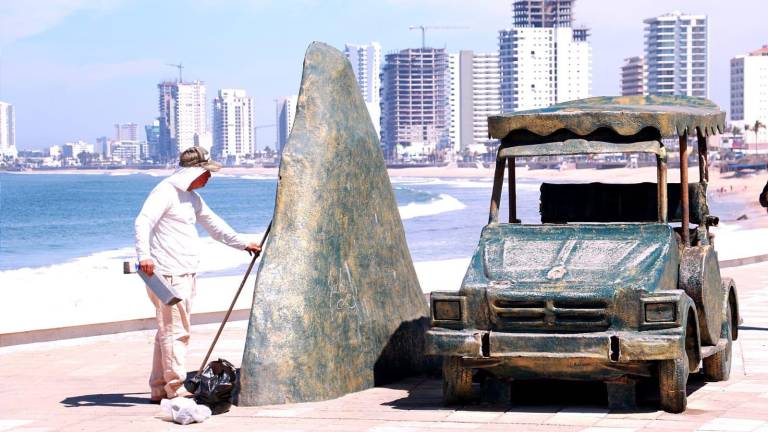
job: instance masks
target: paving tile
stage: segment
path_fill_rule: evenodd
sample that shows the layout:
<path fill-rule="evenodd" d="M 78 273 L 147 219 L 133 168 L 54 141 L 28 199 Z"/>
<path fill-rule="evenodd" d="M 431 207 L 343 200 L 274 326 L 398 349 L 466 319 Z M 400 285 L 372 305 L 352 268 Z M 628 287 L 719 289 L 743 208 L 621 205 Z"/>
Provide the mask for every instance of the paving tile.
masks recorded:
<path fill-rule="evenodd" d="M 496 419 L 496 423 L 521 424 L 542 424 L 555 415 L 555 413 L 547 412 L 514 412 L 510 411 L 503 414 L 498 418 Z"/>
<path fill-rule="evenodd" d="M 504 412 L 482 411 L 465 411 L 456 411 L 445 418 L 445 421 L 462 422 L 492 422 L 501 416 Z"/>
<path fill-rule="evenodd" d="M 608 427 L 619 428 L 632 428 L 637 429 L 642 428 L 651 423 L 653 420 L 633 419 L 625 419 L 609 418 L 605 418 L 598 421 L 595 425 L 595 427 L 608 428 Z"/>
<path fill-rule="evenodd" d="M 722 431 L 745 432 L 752 431 L 762 426 L 766 425 L 766 421 L 724 417 L 722 418 L 718 418 L 710 421 L 701 426 L 700 431 Z"/>
<path fill-rule="evenodd" d="M 13 429 L 22 426 L 32 423 L 32 420 L 10 419 L 0 419 L 0 431 L 5 431 Z"/>
<path fill-rule="evenodd" d="M 425 422 L 403 421 L 393 421 L 391 422 L 387 422 L 385 426 L 381 427 L 393 427 L 406 429 L 419 430 L 478 430 L 484 427 L 484 423 L 454 422 L 447 421 L 435 422 Z"/>
<path fill-rule="evenodd" d="M 551 424 L 571 426 L 591 426 L 597 423 L 602 418 L 597 416 L 581 415 L 578 413 L 558 413 L 543 422 L 546 424 Z"/>
<path fill-rule="evenodd" d="M 642 430 L 653 431 L 695 431 L 703 424 L 699 422 L 683 421 L 655 420 L 644 427 Z"/>
<path fill-rule="evenodd" d="M 580 430 L 583 432 L 635 432 L 640 428 L 624 427 L 602 427 L 594 426 L 592 427 L 588 427 Z"/>
<path fill-rule="evenodd" d="M 636 410 L 634 411 L 612 411 L 607 414 L 605 418 L 612 418 L 635 419 L 656 419 L 665 412 L 658 410 Z"/>

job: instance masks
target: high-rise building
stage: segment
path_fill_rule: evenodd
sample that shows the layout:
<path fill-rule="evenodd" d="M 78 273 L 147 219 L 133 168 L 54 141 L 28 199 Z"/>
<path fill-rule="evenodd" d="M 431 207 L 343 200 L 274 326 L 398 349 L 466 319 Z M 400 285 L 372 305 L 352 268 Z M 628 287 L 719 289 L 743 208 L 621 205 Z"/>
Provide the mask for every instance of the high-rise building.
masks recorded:
<path fill-rule="evenodd" d="M 645 20 L 645 59 L 647 66 L 647 90 L 650 95 L 672 95 L 708 97 L 708 35 L 706 15 L 692 15 L 675 12 Z"/>
<path fill-rule="evenodd" d="M 488 116 L 501 114 L 500 76 L 499 53 L 474 53 L 472 64 L 472 83 L 473 101 L 472 105 L 473 139 L 474 144 L 487 144 L 492 142 L 488 135 Z"/>
<path fill-rule="evenodd" d="M 160 130 L 160 159 L 166 161 L 173 161 L 181 151 L 201 142 L 208 141 L 205 104 L 206 96 L 206 86 L 202 81 L 184 82 L 173 82 L 167 81 L 158 84 L 159 96 Z"/>
<path fill-rule="evenodd" d="M 213 141 L 212 156 L 217 159 L 223 160 L 230 164 L 239 163 L 239 159 L 254 154 L 253 98 L 247 96 L 246 91 L 242 89 L 221 89 L 213 102 Z"/>
<path fill-rule="evenodd" d="M 297 102 L 298 97 L 295 95 L 278 98 L 276 102 L 276 121 L 277 147 L 276 151 L 281 154 L 292 129 L 295 118 Z"/>
<path fill-rule="evenodd" d="M 499 60 L 498 53 L 476 53 L 467 50 L 463 50 L 456 54 L 449 54 L 449 68 L 450 79 L 449 104 L 450 108 L 449 135 L 452 151 L 456 153 L 474 144 L 488 144 L 493 142 L 488 137 L 487 118 L 491 115 L 500 114 L 501 108 Z"/>
<path fill-rule="evenodd" d="M 107 160 L 111 158 L 111 144 L 112 140 L 105 136 L 101 136 L 96 138 L 96 145 L 95 150 L 101 154 L 103 160 Z"/>
<path fill-rule="evenodd" d="M 424 149 L 424 152 L 430 152 L 448 144 L 449 106 L 449 88 L 448 57 L 444 49 L 425 48 L 406 49 L 386 55 L 382 75 L 382 87 L 381 140 L 387 157 L 393 157 L 398 146 L 408 147 L 414 145 Z"/>
<path fill-rule="evenodd" d="M 575 0 L 517 0 L 512 3 L 513 21 L 513 27 L 542 27 L 546 28 L 559 27 L 571 27 L 573 19 L 572 16 L 572 5 Z"/>
<path fill-rule="evenodd" d="M 467 89 L 466 85 L 462 86 L 461 77 L 462 79 L 462 69 L 460 59 L 460 53 L 450 53 L 448 56 L 448 73 L 449 77 L 448 86 L 448 106 L 449 104 L 448 136 L 450 151 L 454 154 L 458 154 L 461 149 L 462 118 L 461 114 L 462 92 L 466 95 Z M 467 71 L 465 66 L 464 71 Z"/>
<path fill-rule="evenodd" d="M 153 123 L 144 127 L 145 131 L 146 139 L 148 149 L 147 156 L 157 162 L 159 153 L 160 134 L 161 136 L 160 127 L 160 118 L 154 120 Z"/>
<path fill-rule="evenodd" d="M 759 49 L 744 55 L 737 56 L 731 60 L 731 98 L 730 102 L 731 110 L 730 116 L 733 123 L 739 125 L 743 130 L 745 125 L 753 128 L 757 121 L 768 127 L 768 44 Z M 765 129 L 758 130 L 758 134 L 766 133 Z"/>
<path fill-rule="evenodd" d="M 138 140 L 138 125 L 135 123 L 115 123 L 114 126 L 115 132 L 115 136 L 114 140 L 117 141 L 125 140 L 134 141 Z"/>
<path fill-rule="evenodd" d="M 646 70 L 644 58 L 639 56 L 635 56 L 624 59 L 624 63 L 621 68 L 621 79 L 620 88 L 622 96 L 641 95 L 647 94 L 646 83 Z"/>
<path fill-rule="evenodd" d="M 591 93 L 591 48 L 588 41 L 589 33 L 586 28 L 573 28 L 572 6 L 575 0 L 518 0 L 513 3 L 513 28 L 499 31 L 499 60 L 500 64 L 502 109 L 507 112 L 545 107 L 555 103 L 588 97 Z"/>
<path fill-rule="evenodd" d="M 0 158 L 16 158 L 18 154 L 15 139 L 15 114 L 13 105 L 0 101 Z"/>
<path fill-rule="evenodd" d="M 381 45 L 377 42 L 372 42 L 367 45 L 362 45 L 346 44 L 344 51 L 352 66 L 353 71 L 359 87 L 367 107 L 372 121 L 378 134 L 380 127 L 380 82 L 381 64 L 382 60 Z"/>

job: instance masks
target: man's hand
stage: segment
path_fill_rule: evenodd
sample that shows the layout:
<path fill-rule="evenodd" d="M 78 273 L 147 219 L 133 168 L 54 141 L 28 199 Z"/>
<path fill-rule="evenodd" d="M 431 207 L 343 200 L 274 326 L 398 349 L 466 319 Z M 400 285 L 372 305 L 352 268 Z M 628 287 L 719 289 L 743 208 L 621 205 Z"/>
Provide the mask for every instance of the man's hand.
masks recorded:
<path fill-rule="evenodd" d="M 259 244 L 255 243 L 249 243 L 245 248 L 246 252 L 247 250 L 250 256 L 251 255 L 255 253 L 258 257 L 261 251 L 261 247 Z"/>
<path fill-rule="evenodd" d="M 139 264 L 139 268 L 146 274 L 151 277 L 154 273 L 154 264 L 152 260 L 150 259 L 146 259 L 148 260 L 142 260 Z"/>

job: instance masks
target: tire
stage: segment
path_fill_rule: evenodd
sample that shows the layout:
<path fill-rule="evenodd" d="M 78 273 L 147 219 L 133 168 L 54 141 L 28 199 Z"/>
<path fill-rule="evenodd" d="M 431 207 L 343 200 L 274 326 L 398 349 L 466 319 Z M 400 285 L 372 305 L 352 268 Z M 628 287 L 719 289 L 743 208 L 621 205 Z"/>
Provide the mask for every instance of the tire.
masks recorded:
<path fill-rule="evenodd" d="M 730 374 L 732 355 L 733 334 L 732 327 L 732 309 L 729 301 L 727 308 L 726 315 L 726 323 L 723 324 L 723 329 L 721 333 L 721 338 L 727 339 L 727 343 L 725 349 L 709 357 L 703 359 L 703 372 L 705 377 L 711 381 L 728 381 Z"/>
<path fill-rule="evenodd" d="M 452 357 L 445 357 L 443 361 L 443 400 L 446 405 L 452 405 L 467 402 L 472 399 L 472 370 L 462 366 L 460 357 L 450 356 Z"/>
<path fill-rule="evenodd" d="M 683 351 L 682 358 L 660 361 L 658 369 L 659 383 L 660 406 L 665 411 L 672 413 L 681 413 L 686 409 L 687 403 L 687 397 L 686 388 L 689 372 L 689 368 L 687 354 Z"/>

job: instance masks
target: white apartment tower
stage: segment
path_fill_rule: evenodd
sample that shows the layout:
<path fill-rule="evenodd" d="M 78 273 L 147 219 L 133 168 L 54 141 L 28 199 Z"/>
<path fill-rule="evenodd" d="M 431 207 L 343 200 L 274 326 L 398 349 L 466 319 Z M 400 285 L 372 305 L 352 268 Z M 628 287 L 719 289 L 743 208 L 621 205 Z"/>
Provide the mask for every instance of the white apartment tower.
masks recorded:
<path fill-rule="evenodd" d="M 206 111 L 205 103 L 206 99 L 206 84 L 198 80 L 193 82 L 163 82 L 158 85 L 159 93 L 160 133 L 160 156 L 162 160 L 171 161 L 175 160 L 180 152 L 197 144 L 205 146 L 210 138 L 207 132 Z"/>
<path fill-rule="evenodd" d="M 473 142 L 477 144 L 481 143 L 483 144 L 491 142 L 488 136 L 487 118 L 492 115 L 497 115 L 501 113 L 500 76 L 500 69 L 498 53 L 477 53 L 473 54 L 472 71 L 473 113 Z"/>
<path fill-rule="evenodd" d="M 221 89 L 213 102 L 213 141 L 212 156 L 228 163 L 238 163 L 240 158 L 254 154 L 253 99 L 247 96 L 246 91 L 242 89 Z"/>
<path fill-rule="evenodd" d="M 9 158 L 17 158 L 17 152 L 15 138 L 15 114 L 13 105 L 0 101 L 0 158 L 8 157 Z"/>
<path fill-rule="evenodd" d="M 291 132 L 295 118 L 298 96 L 296 95 L 282 97 L 277 99 L 276 110 L 277 153 L 281 154 L 284 147 Z"/>
<path fill-rule="evenodd" d="M 368 111 L 377 133 L 380 131 L 380 88 L 381 82 L 380 77 L 382 61 L 382 50 L 381 45 L 377 42 L 372 42 L 367 45 L 362 45 L 346 44 L 344 51 L 352 66 L 353 71 L 359 87 L 366 104 Z"/>
<path fill-rule="evenodd" d="M 635 56 L 625 59 L 621 69 L 621 73 L 620 92 L 622 96 L 643 95 L 647 94 L 646 81 L 646 65 L 643 57 Z"/>
<path fill-rule="evenodd" d="M 731 110 L 731 122 L 740 124 L 741 129 L 745 125 L 753 127 L 756 121 L 768 126 L 768 44 L 761 48 L 746 55 L 739 55 L 731 60 L 731 98 L 730 102 Z"/>
<path fill-rule="evenodd" d="M 462 97 L 461 74 L 462 70 L 460 60 L 460 53 L 450 53 L 448 56 L 448 97 L 449 113 L 448 128 L 449 150 L 454 154 L 458 154 L 461 149 L 461 132 L 462 126 L 461 107 Z"/>
<path fill-rule="evenodd" d="M 499 57 L 501 76 L 501 88 L 502 110 L 508 112 L 546 107 L 552 104 L 591 96 L 591 47 L 588 41 L 589 34 L 587 28 L 576 28 L 572 26 L 573 16 L 571 11 L 574 0 L 516 0 L 513 4 L 513 28 L 499 31 Z"/>
<path fill-rule="evenodd" d="M 487 117 L 501 113 L 501 103 L 499 61 L 498 53 L 475 53 L 466 49 L 456 54 L 449 54 L 448 67 L 450 78 L 449 104 L 450 108 L 449 135 L 452 151 L 456 153 L 474 144 L 488 144 L 493 142 L 488 138 Z"/>
<path fill-rule="evenodd" d="M 708 31 L 706 15 L 692 15 L 675 12 L 645 20 L 645 59 L 647 66 L 647 92 L 652 95 L 670 95 L 708 97 Z"/>

